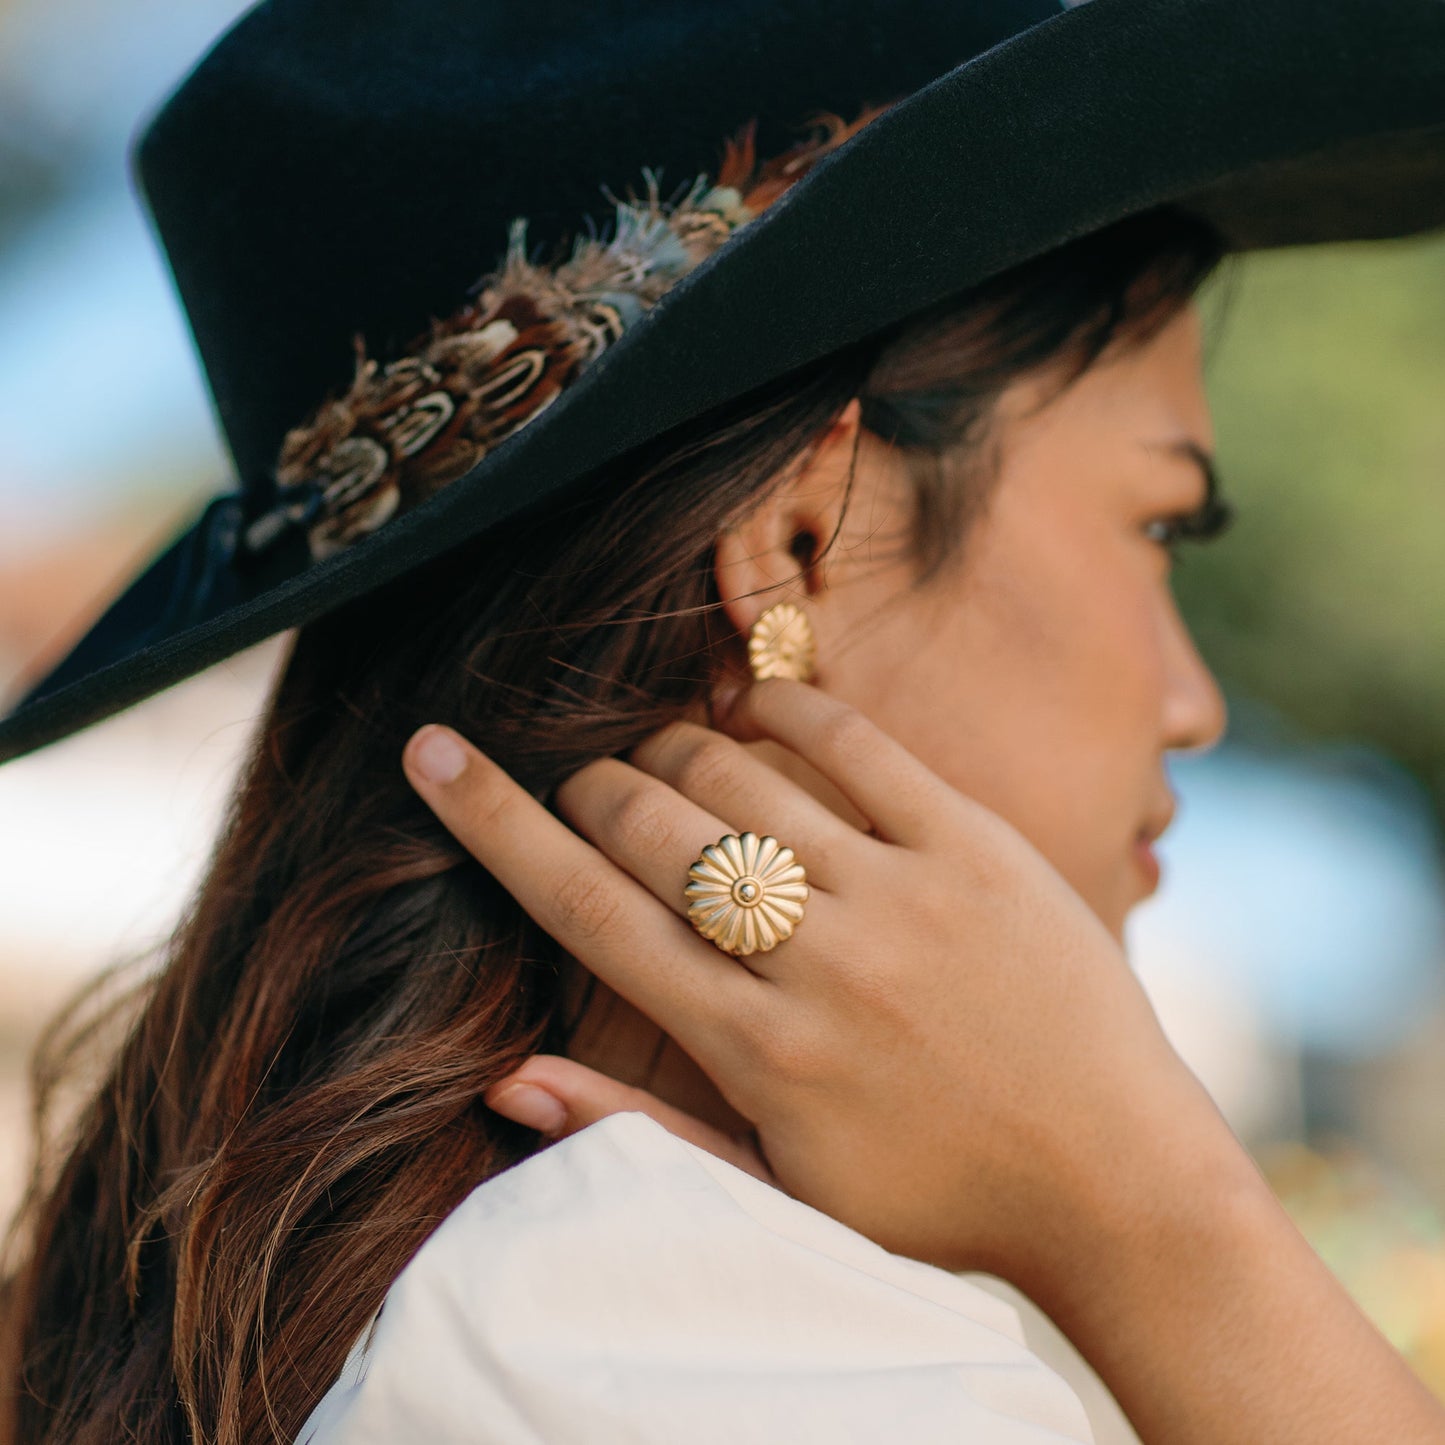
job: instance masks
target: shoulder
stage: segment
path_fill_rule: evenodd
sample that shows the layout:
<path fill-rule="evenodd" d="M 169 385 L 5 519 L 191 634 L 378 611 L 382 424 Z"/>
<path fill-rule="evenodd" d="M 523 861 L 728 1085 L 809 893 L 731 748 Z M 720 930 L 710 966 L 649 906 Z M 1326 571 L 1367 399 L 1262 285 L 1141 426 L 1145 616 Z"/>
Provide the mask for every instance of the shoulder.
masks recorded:
<path fill-rule="evenodd" d="M 1069 1388 L 1025 1347 L 1016 1312 L 1007 1303 L 942 1270 L 889 1254 L 856 1232 L 679 1139 L 641 1114 L 621 1114 L 587 1128 L 479 1187 L 446 1219 L 396 1280 L 376 1321 L 299 1437 L 307 1445 L 352 1445 L 403 1438 L 524 1445 L 826 1440 L 837 1445 L 905 1436 L 919 1445 L 963 1439 L 994 1445 L 1090 1440 L 1083 1410 Z"/>

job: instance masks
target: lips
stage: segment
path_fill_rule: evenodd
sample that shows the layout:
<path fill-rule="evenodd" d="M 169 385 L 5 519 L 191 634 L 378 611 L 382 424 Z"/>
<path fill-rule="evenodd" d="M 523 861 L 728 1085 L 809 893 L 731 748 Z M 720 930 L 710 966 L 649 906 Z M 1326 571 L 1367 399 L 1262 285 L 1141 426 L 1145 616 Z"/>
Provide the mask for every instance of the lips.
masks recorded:
<path fill-rule="evenodd" d="M 1141 834 L 1135 841 L 1133 849 L 1134 860 L 1146 882 L 1146 892 L 1153 892 L 1158 886 L 1161 876 L 1161 866 L 1150 845 Z"/>
<path fill-rule="evenodd" d="M 1174 818 L 1177 808 L 1177 802 L 1171 798 L 1167 805 L 1143 825 L 1135 837 L 1132 851 L 1136 863 L 1145 880 L 1147 892 L 1153 892 L 1158 886 L 1161 876 L 1161 867 L 1152 847 L 1153 842 L 1165 832 Z"/>

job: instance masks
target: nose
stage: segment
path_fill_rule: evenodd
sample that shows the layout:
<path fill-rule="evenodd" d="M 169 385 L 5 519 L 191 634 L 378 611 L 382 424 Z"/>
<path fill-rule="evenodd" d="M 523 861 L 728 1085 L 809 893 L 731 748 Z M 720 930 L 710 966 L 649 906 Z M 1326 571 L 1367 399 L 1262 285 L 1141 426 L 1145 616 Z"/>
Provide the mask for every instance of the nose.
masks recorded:
<path fill-rule="evenodd" d="M 1192 636 L 1176 608 L 1171 606 L 1168 611 L 1166 650 L 1167 664 L 1163 722 L 1165 749 L 1207 749 L 1219 741 L 1227 728 L 1227 707 L 1219 684 L 1202 657 Z"/>

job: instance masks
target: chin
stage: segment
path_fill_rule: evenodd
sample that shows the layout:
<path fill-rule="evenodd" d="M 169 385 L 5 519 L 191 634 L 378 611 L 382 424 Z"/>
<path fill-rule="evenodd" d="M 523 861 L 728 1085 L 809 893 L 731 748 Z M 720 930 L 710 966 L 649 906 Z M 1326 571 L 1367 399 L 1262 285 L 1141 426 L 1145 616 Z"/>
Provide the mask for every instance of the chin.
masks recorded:
<path fill-rule="evenodd" d="M 1122 879 L 1102 907 L 1093 907 L 1094 912 L 1114 941 L 1122 947 L 1124 943 L 1126 926 L 1132 913 L 1150 895 L 1142 894 L 1135 879 Z"/>
<path fill-rule="evenodd" d="M 1103 889 L 1086 893 L 1078 890 L 1086 905 L 1118 945 L 1123 946 L 1126 922 L 1131 912 L 1143 900 L 1121 888 L 1109 890 L 1108 896 L 1101 896 Z"/>
<path fill-rule="evenodd" d="M 1140 897 L 1137 890 L 1122 907 L 1117 910 L 1115 917 L 1104 920 L 1111 935 L 1120 946 L 1124 947 L 1126 939 L 1126 926 L 1134 911 L 1153 896 L 1154 889 L 1151 889 Z"/>

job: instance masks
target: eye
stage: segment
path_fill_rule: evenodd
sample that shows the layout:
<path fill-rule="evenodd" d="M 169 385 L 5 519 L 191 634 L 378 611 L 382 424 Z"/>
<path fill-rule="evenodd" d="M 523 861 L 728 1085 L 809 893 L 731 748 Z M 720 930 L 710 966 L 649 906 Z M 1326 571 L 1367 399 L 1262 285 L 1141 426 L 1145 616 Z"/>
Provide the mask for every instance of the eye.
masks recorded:
<path fill-rule="evenodd" d="M 1182 564 L 1178 551 L 1179 545 L 1184 542 L 1203 543 L 1217 538 L 1229 527 L 1236 515 L 1234 507 L 1222 498 L 1211 496 L 1200 506 L 1188 512 L 1170 514 L 1150 521 L 1144 528 L 1146 536 L 1169 551 L 1172 560 Z"/>

